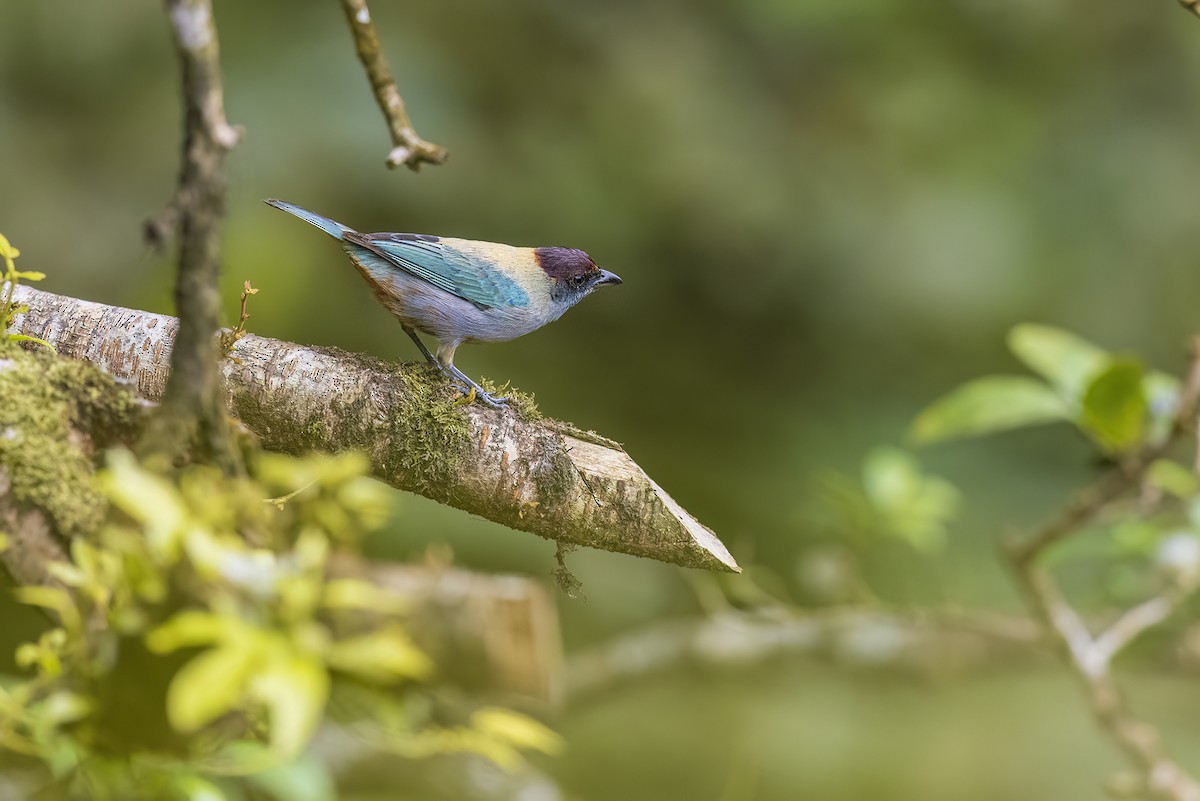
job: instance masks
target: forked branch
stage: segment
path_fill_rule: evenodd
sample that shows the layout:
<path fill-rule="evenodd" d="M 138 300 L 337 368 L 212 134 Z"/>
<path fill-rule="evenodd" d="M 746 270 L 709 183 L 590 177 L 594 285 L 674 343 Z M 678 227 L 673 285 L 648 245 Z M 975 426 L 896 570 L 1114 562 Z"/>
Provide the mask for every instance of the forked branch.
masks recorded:
<path fill-rule="evenodd" d="M 1188 379 L 1182 391 L 1171 435 L 1162 443 L 1149 446 L 1100 478 L 1096 483 L 1076 495 L 1056 518 L 1027 540 L 1014 546 L 1010 552 L 1011 566 L 1035 613 L 1061 648 L 1067 663 L 1081 682 L 1097 720 L 1134 766 L 1138 774 L 1131 791 L 1143 796 L 1174 801 L 1200 801 L 1200 783 L 1177 763 L 1168 751 L 1155 727 L 1131 714 L 1112 671 L 1112 660 L 1146 630 L 1166 620 L 1200 585 L 1200 577 L 1195 575 L 1177 580 L 1161 593 L 1128 611 L 1100 635 L 1094 635 L 1084 619 L 1063 594 L 1050 571 L 1041 564 L 1041 557 L 1054 545 L 1065 540 L 1096 519 L 1107 506 L 1143 483 L 1148 468 L 1185 434 L 1193 431 L 1200 403 L 1200 337 L 1193 344 L 1193 357 Z"/>

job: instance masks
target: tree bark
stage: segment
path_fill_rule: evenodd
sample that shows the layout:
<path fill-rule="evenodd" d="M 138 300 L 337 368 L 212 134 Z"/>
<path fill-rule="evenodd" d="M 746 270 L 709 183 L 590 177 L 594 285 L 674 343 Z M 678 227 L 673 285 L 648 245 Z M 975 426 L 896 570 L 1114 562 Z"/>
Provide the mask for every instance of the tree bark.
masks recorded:
<path fill-rule="evenodd" d="M 737 563 L 713 532 L 690 515 L 645 473 L 617 443 L 556 421 L 524 419 L 517 410 L 451 404 L 452 388 L 424 365 L 394 365 L 334 348 L 304 346 L 248 334 L 239 340 L 219 365 L 229 410 L 270 449 L 291 453 L 360 449 L 370 457 L 373 474 L 383 481 L 505 525 L 558 541 L 647 557 L 684 566 L 738 572 Z M 117 378 L 132 381 L 139 395 L 157 401 L 164 392 L 178 320 L 172 317 L 83 301 L 21 286 L 15 296 L 31 310 L 17 319 L 12 330 L 44 338 L 65 356 L 97 363 Z"/>

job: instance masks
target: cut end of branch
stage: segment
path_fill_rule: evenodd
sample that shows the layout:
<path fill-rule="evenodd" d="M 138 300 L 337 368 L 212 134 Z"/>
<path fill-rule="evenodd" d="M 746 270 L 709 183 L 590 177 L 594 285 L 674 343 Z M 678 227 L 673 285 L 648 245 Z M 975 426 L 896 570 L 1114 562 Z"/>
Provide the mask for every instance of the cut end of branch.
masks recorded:
<path fill-rule="evenodd" d="M 677 520 L 690 539 L 690 548 L 704 563 L 698 566 L 710 569 L 738 573 L 742 572 L 740 567 L 728 550 L 712 530 L 702 524 L 685 510 L 658 485 L 647 476 L 647 481 L 667 509 Z"/>
<path fill-rule="evenodd" d="M 417 172 L 423 162 L 437 165 L 444 163 L 448 157 L 448 151 L 444 147 L 416 138 L 412 142 L 396 146 L 389 153 L 385 163 L 390 170 L 403 166 Z"/>

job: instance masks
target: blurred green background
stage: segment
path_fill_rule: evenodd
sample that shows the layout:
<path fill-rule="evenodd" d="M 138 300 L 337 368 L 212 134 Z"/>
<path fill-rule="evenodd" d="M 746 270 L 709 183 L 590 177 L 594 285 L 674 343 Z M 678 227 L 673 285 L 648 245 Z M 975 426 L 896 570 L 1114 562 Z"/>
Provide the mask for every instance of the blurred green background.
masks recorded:
<path fill-rule="evenodd" d="M 365 230 L 415 231 L 520 244 L 581 246 L 626 284 L 589 300 L 552 326 L 513 343 L 463 349 L 460 367 L 534 392 L 544 412 L 619 439 L 656 480 L 727 542 L 741 561 L 770 569 L 797 595 L 797 565 L 832 533 L 816 522 L 811 475 L 820 466 L 852 472 L 875 443 L 900 443 L 905 425 L 922 405 L 969 376 L 1019 370 L 1002 345 L 1006 329 L 1026 319 L 1065 326 L 1111 349 L 1140 351 L 1153 366 L 1179 372 L 1187 336 L 1200 327 L 1195 188 L 1200 182 L 1200 24 L 1168 2 L 925 0 L 888 4 L 860 0 L 375 2 L 374 17 L 418 131 L 451 151 L 449 163 L 413 174 L 382 167 L 389 141 L 336 2 L 216 2 L 230 118 L 248 131 L 228 163 L 231 187 L 224 261 L 228 320 L 234 318 L 241 281 L 256 285 L 250 331 L 410 360 L 416 352 L 326 238 L 259 202 L 280 196 Z M 542 765 L 576 796 L 589 799 L 1090 799 L 1120 759 L 1093 727 L 1073 685 L 1053 668 L 978 676 L 944 684 L 790 662 L 737 673 L 668 676 L 608 692 L 559 720 L 571 752 Z M 48 273 L 43 289 L 100 301 L 169 312 L 173 262 L 142 245 L 138 226 L 167 201 L 176 177 L 179 134 L 177 69 L 160 3 L 125 0 L 9 0 L 0 5 L 0 230 L 24 251 L 23 267 Z M 1042 517 L 1092 470 L 1084 441 L 1064 428 L 930 449 L 921 459 L 963 489 L 969 501 L 943 555 L 885 546 L 861 555 L 877 594 L 896 605 L 1020 608 L 994 553 L 997 533 Z M 695 595 L 680 569 L 628 557 L 580 551 L 569 558 L 588 599 L 560 603 L 567 647 L 577 648 L 654 621 L 696 612 Z M 379 555 L 415 557 L 431 542 L 449 542 L 463 565 L 549 577 L 554 565 L 552 544 L 401 494 L 392 526 L 372 546 Z M 1142 674 L 1133 682 L 1145 713 L 1162 716 L 1184 762 L 1200 768 L 1200 693 L 1187 684 Z"/>

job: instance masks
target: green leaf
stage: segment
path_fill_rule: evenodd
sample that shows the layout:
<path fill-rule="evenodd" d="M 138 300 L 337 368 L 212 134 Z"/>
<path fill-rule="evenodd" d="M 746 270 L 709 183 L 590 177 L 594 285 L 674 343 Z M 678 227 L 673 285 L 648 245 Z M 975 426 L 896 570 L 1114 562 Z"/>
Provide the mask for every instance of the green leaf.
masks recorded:
<path fill-rule="evenodd" d="M 270 716 L 270 731 L 269 738 L 272 750 L 281 756 L 291 758 L 302 752 L 320 722 L 329 693 L 329 677 L 323 665 L 311 658 L 296 654 L 290 657 L 274 660 L 259 671 L 252 681 L 252 692 L 256 698 L 267 705 Z"/>
<path fill-rule="evenodd" d="M 103 484 L 110 500 L 122 511 L 145 525 L 147 537 L 158 552 L 175 553 L 182 529 L 188 518 L 187 509 L 176 487 L 163 477 L 143 469 L 128 451 L 117 449 L 108 453 L 107 468 L 103 475 Z"/>
<path fill-rule="evenodd" d="M 78 588 L 87 583 L 88 578 L 86 574 L 73 564 L 55 561 L 51 562 L 46 565 L 46 572 L 51 576 L 65 585 Z"/>
<path fill-rule="evenodd" d="M 1089 383 L 1083 398 L 1081 426 L 1104 449 L 1114 453 L 1126 452 L 1140 442 L 1145 428 L 1148 406 L 1143 386 L 1144 370 L 1139 361 L 1128 359 L 1115 359 Z"/>
<path fill-rule="evenodd" d="M 172 727 L 183 734 L 192 733 L 238 707 L 244 695 L 255 659 L 255 650 L 247 643 L 239 642 L 208 650 L 194 657 L 179 670 L 171 681 L 167 696 L 167 715 Z"/>
<path fill-rule="evenodd" d="M 335 783 L 329 769 L 318 759 L 307 756 L 303 756 L 296 760 L 250 776 L 249 781 L 279 801 L 336 801 L 338 796 Z"/>
<path fill-rule="evenodd" d="M 176 614 L 166 622 L 147 634 L 145 640 L 147 648 L 154 653 L 169 653 L 182 648 L 209 645 L 240 634 L 246 630 L 246 624 L 236 618 L 219 616 L 208 612 L 192 611 L 184 611 Z"/>
<path fill-rule="evenodd" d="M 62 690 L 53 693 L 33 707 L 31 712 L 39 718 L 40 722 L 53 726 L 75 722 L 87 717 L 93 710 L 93 704 L 84 696 L 70 691 Z"/>
<path fill-rule="evenodd" d="M 44 280 L 46 276 L 45 273 L 34 271 L 14 271 L 14 277 L 19 280 L 36 281 Z"/>
<path fill-rule="evenodd" d="M 944 479 L 923 475 L 914 457 L 907 453 L 893 448 L 879 448 L 868 455 L 863 468 L 863 482 L 866 495 L 874 508 L 881 523 L 890 531 L 916 547 L 927 550 L 939 547 L 944 543 L 947 524 L 956 513 L 960 502 L 958 490 Z"/>
<path fill-rule="evenodd" d="M 20 255 L 20 251 L 10 244 L 9 240 L 0 233 L 0 258 L 7 259 L 17 259 Z"/>
<path fill-rule="evenodd" d="M 175 781 L 175 787 L 181 797 L 189 801 L 226 801 L 227 796 L 218 786 L 195 775 L 187 775 L 179 778 Z"/>
<path fill-rule="evenodd" d="M 47 348 L 52 352 L 57 353 L 56 349 L 49 343 L 43 339 L 29 335 L 13 333 L 10 333 L 5 335 L 9 341 L 20 342 L 33 342 L 41 345 Z"/>
<path fill-rule="evenodd" d="M 1182 499 L 1190 498 L 1200 492 L 1200 481 L 1194 471 L 1177 462 L 1167 459 L 1158 459 L 1148 467 L 1145 477 L 1146 483 Z"/>
<path fill-rule="evenodd" d="M 1115 555 L 1130 553 L 1147 554 L 1153 551 L 1162 537 L 1163 533 L 1161 528 L 1153 522 L 1143 520 L 1134 519 L 1122 521 L 1114 525 L 1111 532 L 1111 538 L 1116 547 L 1116 554 L 1104 551 L 1102 545 L 1097 547 L 1101 549 L 1099 555 L 1103 558 L 1113 561 Z M 1070 556 L 1079 557 L 1081 553 L 1077 552 Z"/>
<path fill-rule="evenodd" d="M 322 602 L 323 606 L 328 609 L 363 610 L 386 614 L 400 614 L 408 611 L 412 604 L 398 595 L 369 582 L 357 579 L 334 579 L 325 584 Z"/>
<path fill-rule="evenodd" d="M 495 707 L 484 707 L 474 712 L 471 717 L 471 723 L 477 729 L 518 748 L 535 750 L 550 755 L 557 755 L 565 749 L 565 742 L 560 735 L 534 719 L 511 710 Z"/>
<path fill-rule="evenodd" d="M 59 588 L 44 586 L 30 586 L 14 589 L 13 593 L 18 602 L 51 610 L 57 613 L 64 627 L 70 630 L 77 630 L 81 625 L 81 619 L 74 601 L 67 591 Z"/>
<path fill-rule="evenodd" d="M 1071 419 L 1069 407 L 1050 387 L 1035 379 L 1017 376 L 991 376 L 977 379 L 961 386 L 922 411 L 911 426 L 908 436 L 917 443 L 926 443 L 958 437 L 978 435 L 1044 423 Z"/>
<path fill-rule="evenodd" d="M 421 680 L 429 677 L 433 671 L 433 663 L 411 640 L 403 630 L 395 627 L 389 627 L 362 636 L 339 641 L 330 646 L 326 658 L 330 667 L 376 682 L 385 683 L 406 679 Z"/>
<path fill-rule="evenodd" d="M 1064 399 L 1074 402 L 1081 398 L 1088 384 L 1095 375 L 1103 369 L 1109 356 L 1106 351 L 1070 332 L 1054 327 L 1028 323 L 1016 326 L 1009 333 L 1008 344 L 1011 351 L 1029 368 L 1043 377 L 1053 385 Z"/>

